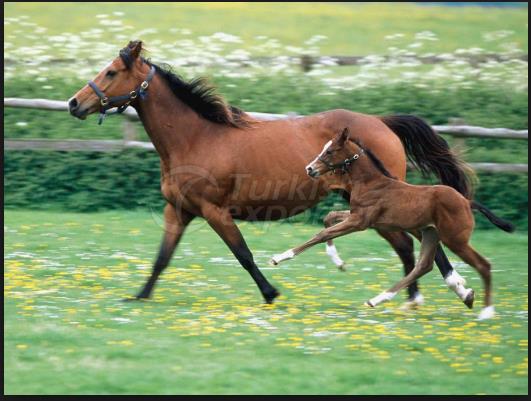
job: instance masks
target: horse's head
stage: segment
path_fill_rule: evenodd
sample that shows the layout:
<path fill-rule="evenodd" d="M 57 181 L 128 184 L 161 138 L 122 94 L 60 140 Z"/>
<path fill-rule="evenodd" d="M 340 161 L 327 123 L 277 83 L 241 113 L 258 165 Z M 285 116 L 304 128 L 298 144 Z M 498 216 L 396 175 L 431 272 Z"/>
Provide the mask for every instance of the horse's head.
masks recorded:
<path fill-rule="evenodd" d="M 363 151 L 356 143 L 349 141 L 350 133 L 348 128 L 345 128 L 334 137 L 334 139 L 326 143 L 318 156 L 305 167 L 308 175 L 313 178 L 316 178 L 330 171 L 340 170 L 344 172 L 353 161 L 359 158 L 359 154 Z"/>
<path fill-rule="evenodd" d="M 113 107 L 122 107 L 122 111 L 139 95 L 146 89 L 149 84 L 151 70 L 140 55 L 142 48 L 142 41 L 131 41 L 128 45 L 120 51 L 118 56 L 99 72 L 93 79 L 73 96 L 68 102 L 69 110 L 72 115 L 81 119 L 85 119 L 87 115 L 94 113 L 98 111 L 103 114 L 109 109 Z"/>

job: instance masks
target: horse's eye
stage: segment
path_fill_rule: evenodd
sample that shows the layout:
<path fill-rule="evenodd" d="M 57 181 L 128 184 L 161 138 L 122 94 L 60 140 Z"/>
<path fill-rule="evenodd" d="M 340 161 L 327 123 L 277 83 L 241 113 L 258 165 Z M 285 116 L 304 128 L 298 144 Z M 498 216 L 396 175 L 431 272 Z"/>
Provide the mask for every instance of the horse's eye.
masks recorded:
<path fill-rule="evenodd" d="M 117 73 L 117 71 L 112 70 L 108 70 L 110 71 L 107 71 L 106 76 L 107 77 L 111 78 L 115 76 Z"/>
<path fill-rule="evenodd" d="M 328 150 L 329 151 L 326 151 L 327 156 L 328 155 L 331 155 L 332 153 L 332 152 Z"/>

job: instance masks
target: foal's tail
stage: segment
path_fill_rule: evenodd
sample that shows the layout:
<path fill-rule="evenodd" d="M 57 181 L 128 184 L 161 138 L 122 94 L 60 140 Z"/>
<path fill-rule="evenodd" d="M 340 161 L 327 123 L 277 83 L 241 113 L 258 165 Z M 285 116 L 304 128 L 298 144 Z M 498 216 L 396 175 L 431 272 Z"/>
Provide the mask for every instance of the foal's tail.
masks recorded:
<path fill-rule="evenodd" d="M 475 180 L 475 175 L 471 167 L 457 157 L 450 149 L 447 142 L 439 135 L 423 120 L 413 115 L 393 115 L 380 117 L 381 121 L 385 123 L 401 140 L 405 149 L 408 158 L 421 172 L 425 177 L 432 173 L 436 174 L 442 184 L 452 187 L 468 199 L 472 199 L 473 195 L 473 183 Z"/>
<path fill-rule="evenodd" d="M 473 210 L 477 210 L 487 217 L 489 221 L 499 228 L 507 232 L 512 232 L 515 230 L 515 226 L 511 223 L 498 217 L 491 211 L 488 208 L 476 201 L 470 201 L 470 205 Z"/>

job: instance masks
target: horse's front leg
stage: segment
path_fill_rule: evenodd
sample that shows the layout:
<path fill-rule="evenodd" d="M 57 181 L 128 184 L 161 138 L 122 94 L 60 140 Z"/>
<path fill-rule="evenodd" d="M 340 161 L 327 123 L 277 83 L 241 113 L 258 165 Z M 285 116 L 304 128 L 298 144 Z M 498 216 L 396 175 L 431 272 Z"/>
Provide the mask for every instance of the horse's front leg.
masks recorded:
<path fill-rule="evenodd" d="M 320 232 L 314 237 L 300 246 L 288 250 L 281 254 L 275 255 L 270 261 L 271 264 L 276 265 L 281 262 L 292 258 L 309 248 L 319 243 L 325 242 L 337 237 L 345 235 L 357 231 L 361 231 L 368 227 L 363 223 L 363 219 L 357 214 L 350 214 L 348 218 L 341 222 L 325 229 Z"/>
<path fill-rule="evenodd" d="M 159 276 L 168 265 L 174 251 L 183 234 L 185 229 L 195 216 L 180 208 L 168 203 L 164 210 L 164 219 L 165 225 L 163 238 L 156 261 L 155 261 L 151 275 L 141 291 L 133 298 L 128 298 L 125 300 L 146 299 L 150 297 L 154 286 Z"/>

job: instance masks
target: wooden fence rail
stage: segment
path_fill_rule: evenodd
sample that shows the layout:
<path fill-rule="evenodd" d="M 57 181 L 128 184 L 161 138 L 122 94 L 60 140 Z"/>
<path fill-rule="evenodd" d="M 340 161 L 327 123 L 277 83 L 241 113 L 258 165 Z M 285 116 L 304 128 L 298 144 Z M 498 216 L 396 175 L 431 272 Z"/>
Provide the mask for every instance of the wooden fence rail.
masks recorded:
<path fill-rule="evenodd" d="M 72 151 L 116 151 L 126 148 L 141 148 L 154 150 L 153 145 L 149 142 L 136 141 L 137 136 L 131 123 L 126 121 L 124 125 L 124 140 L 79 140 L 19 139 L 4 139 L 4 149 L 20 150 L 24 149 Z M 461 138 L 469 137 L 528 140 L 528 130 L 515 130 L 503 128 L 487 128 L 471 126 L 458 125 L 442 126 L 436 125 L 431 127 L 439 133 Z M 43 99 L 4 98 L 4 107 L 29 108 L 64 112 L 68 110 L 67 102 Z M 478 171 L 491 172 L 507 172 L 528 173 L 528 164 L 473 163 L 469 164 Z M 272 120 L 297 117 L 296 113 L 284 114 L 276 114 L 253 112 L 248 112 L 251 116 L 263 120 Z M 130 108 L 125 111 L 124 116 L 128 121 L 138 121 L 138 115 L 134 109 Z"/>

